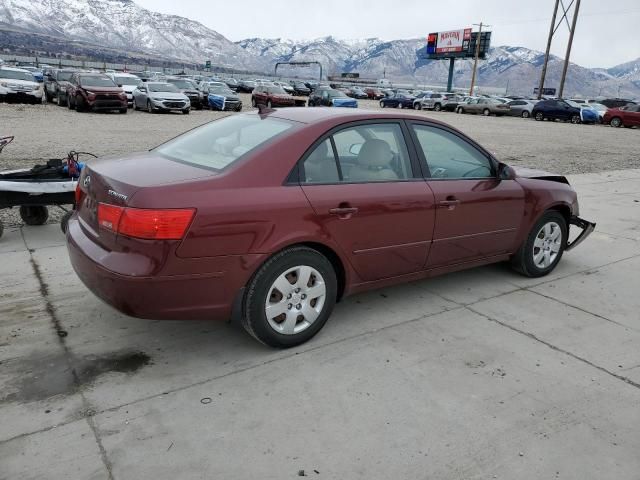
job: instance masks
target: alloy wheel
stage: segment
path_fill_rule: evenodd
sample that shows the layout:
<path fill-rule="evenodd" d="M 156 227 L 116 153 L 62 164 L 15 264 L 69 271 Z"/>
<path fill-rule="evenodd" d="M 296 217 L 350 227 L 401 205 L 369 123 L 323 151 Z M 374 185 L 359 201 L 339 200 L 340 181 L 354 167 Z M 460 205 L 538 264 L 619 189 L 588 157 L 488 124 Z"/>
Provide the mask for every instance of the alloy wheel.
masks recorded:
<path fill-rule="evenodd" d="M 561 249 L 563 240 L 561 226 L 557 223 L 552 221 L 543 225 L 537 234 L 533 244 L 533 261 L 536 267 L 540 269 L 546 269 L 555 261 Z"/>
<path fill-rule="evenodd" d="M 530 117 L 530 113 L 528 111 L 524 110 L 522 113 L 522 117 L 524 118 L 528 118 Z"/>
<path fill-rule="evenodd" d="M 272 329 L 283 335 L 295 335 L 309 328 L 317 319 L 322 312 L 326 298 L 326 287 L 324 277 L 314 268 L 309 266 L 301 265 L 289 269 L 276 278 L 268 292 L 265 304 L 265 314 L 268 322 Z"/>
<path fill-rule="evenodd" d="M 613 127 L 619 128 L 622 124 L 621 118 L 615 117 L 612 119 L 611 118 L 610 125 Z"/>

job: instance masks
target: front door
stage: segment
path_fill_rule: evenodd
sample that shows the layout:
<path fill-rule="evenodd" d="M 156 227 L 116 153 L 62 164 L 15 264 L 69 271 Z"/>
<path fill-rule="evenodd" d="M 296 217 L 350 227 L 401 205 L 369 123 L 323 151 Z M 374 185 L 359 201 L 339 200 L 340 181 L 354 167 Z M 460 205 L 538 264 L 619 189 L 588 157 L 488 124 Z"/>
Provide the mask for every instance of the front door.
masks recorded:
<path fill-rule="evenodd" d="M 503 180 L 496 177 L 493 164 L 489 157 L 461 136 L 442 128 L 416 123 L 412 123 L 412 129 L 415 134 L 417 147 L 431 174 L 427 182 L 434 194 L 436 209 L 436 218 L 432 244 L 426 267 L 433 268 L 463 263 L 506 253 L 512 249 L 524 212 L 524 191 L 515 180 Z"/>
<path fill-rule="evenodd" d="M 301 163 L 300 174 L 302 188 L 315 212 L 320 235 L 332 238 L 349 260 L 362 281 L 371 281 L 420 271 L 424 268 L 432 236 L 435 216 L 433 194 L 420 175 L 415 161 L 411 161 L 401 123 L 393 121 L 378 121 L 347 126 L 329 136 L 317 145 Z"/>

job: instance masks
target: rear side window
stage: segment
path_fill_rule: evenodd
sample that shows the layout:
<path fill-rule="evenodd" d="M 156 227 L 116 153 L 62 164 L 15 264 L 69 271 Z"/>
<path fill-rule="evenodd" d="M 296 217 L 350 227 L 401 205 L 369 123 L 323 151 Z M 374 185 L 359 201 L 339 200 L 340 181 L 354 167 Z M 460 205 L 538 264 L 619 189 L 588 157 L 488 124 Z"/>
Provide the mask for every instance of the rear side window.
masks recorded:
<path fill-rule="evenodd" d="M 341 130 L 317 146 L 304 162 L 302 182 L 307 183 L 362 183 L 406 180 L 413 177 L 408 151 L 400 125 L 396 123 L 382 123 L 355 126 Z M 335 157 L 331 140 L 335 146 Z"/>
<path fill-rule="evenodd" d="M 294 127 L 292 123 L 281 119 L 271 118 L 262 118 L 257 115 L 235 115 L 212 122 L 184 134 L 158 147 L 154 151 L 171 160 L 213 170 L 222 170 L 244 155 Z"/>

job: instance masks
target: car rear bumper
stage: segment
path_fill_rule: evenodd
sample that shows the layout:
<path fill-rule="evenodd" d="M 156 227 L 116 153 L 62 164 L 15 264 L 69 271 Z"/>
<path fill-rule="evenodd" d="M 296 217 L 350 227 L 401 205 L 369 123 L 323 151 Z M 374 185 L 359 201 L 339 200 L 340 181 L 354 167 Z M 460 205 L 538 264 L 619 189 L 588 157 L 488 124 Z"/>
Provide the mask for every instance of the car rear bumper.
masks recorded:
<path fill-rule="evenodd" d="M 595 229 L 596 223 L 590 222 L 580 218 L 576 216 L 572 216 L 570 220 L 570 224 L 576 226 L 582 230 L 580 234 L 572 241 L 567 243 L 564 251 L 568 251 L 574 248 L 584 241 Z"/>
<path fill-rule="evenodd" d="M 199 273 L 184 273 L 169 275 L 131 275 L 109 269 L 105 265 L 122 265 L 124 271 L 130 272 L 136 262 L 133 258 L 136 254 L 107 251 L 86 235 L 76 215 L 69 220 L 67 232 L 67 247 L 71 263 L 80 280 L 99 298 L 122 313 L 139 318 L 180 320 L 195 319 L 228 320 L 231 316 L 234 300 L 252 273 L 247 267 L 255 268 L 263 259 L 259 256 L 251 255 L 201 259 L 183 259 L 180 272 L 189 271 L 190 266 Z M 208 263 L 206 271 L 201 268 L 202 263 Z"/>

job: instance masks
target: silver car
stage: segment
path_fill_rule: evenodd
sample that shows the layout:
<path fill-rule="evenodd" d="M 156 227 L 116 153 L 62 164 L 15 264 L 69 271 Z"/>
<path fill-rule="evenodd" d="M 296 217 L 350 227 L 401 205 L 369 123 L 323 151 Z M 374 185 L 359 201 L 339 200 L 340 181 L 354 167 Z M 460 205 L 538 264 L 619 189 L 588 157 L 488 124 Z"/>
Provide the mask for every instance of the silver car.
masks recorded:
<path fill-rule="evenodd" d="M 521 99 L 516 100 L 512 100 L 507 103 L 510 107 L 509 115 L 514 116 L 519 116 L 523 118 L 530 118 L 535 102 L 529 100 Z"/>
<path fill-rule="evenodd" d="M 184 114 L 189 114 L 191 106 L 188 97 L 179 90 L 175 85 L 164 82 L 142 82 L 132 91 L 133 99 L 133 106 L 135 110 L 146 109 L 150 114 L 159 111 L 180 111 Z"/>

